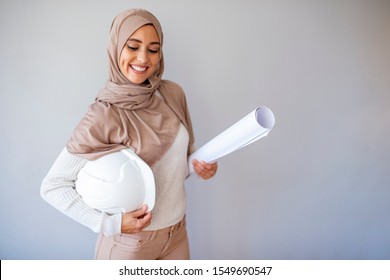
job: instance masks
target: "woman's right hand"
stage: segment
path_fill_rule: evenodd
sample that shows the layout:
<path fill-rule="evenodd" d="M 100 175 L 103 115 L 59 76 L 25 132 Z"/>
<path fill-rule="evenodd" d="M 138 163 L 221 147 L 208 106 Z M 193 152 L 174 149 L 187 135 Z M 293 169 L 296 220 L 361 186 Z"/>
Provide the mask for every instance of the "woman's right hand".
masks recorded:
<path fill-rule="evenodd" d="M 132 212 L 124 213 L 122 216 L 121 233 L 130 234 L 138 233 L 139 232 L 149 225 L 150 225 L 152 216 L 151 212 L 147 212 L 147 205 L 144 205 L 140 208 Z"/>

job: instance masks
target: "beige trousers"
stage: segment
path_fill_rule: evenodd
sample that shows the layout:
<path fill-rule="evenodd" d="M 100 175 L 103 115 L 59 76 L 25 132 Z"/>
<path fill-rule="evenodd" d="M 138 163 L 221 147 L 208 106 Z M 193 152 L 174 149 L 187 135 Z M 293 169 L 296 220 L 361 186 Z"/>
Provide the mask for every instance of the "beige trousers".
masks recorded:
<path fill-rule="evenodd" d="M 170 227 L 154 231 L 144 231 L 134 234 L 118 234 L 110 236 L 106 236 L 102 234 L 99 235 L 96 245 L 95 255 L 95 259 L 131 260 L 189 260 L 189 245 L 186 228 L 185 216 L 180 222 Z"/>

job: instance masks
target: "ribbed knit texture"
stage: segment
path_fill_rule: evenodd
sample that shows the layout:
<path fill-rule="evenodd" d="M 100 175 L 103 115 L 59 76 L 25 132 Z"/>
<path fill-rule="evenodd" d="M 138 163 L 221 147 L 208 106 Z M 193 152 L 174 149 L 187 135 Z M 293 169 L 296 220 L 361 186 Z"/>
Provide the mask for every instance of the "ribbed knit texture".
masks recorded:
<path fill-rule="evenodd" d="M 88 227 L 96 233 L 102 233 L 109 235 L 120 233 L 122 214 L 108 215 L 92 208 L 85 204 L 81 197 L 77 192 L 75 188 L 75 182 L 79 171 L 89 160 L 70 154 L 65 147 L 42 182 L 41 191 L 42 198 L 54 207 L 69 217 L 82 224 Z M 181 124 L 178 134 L 173 144 L 161 160 L 152 169 L 155 177 L 156 185 L 156 203 L 153 212 L 152 223 L 146 230 L 155 230 L 170 226 L 181 220 L 185 214 L 186 208 L 186 196 L 184 186 L 184 181 L 188 172 L 187 159 L 187 149 L 189 137 L 187 131 Z"/>
<path fill-rule="evenodd" d="M 156 185 L 156 202 L 152 214 L 153 216 L 151 225 L 146 228 L 146 230 L 155 230 L 170 226 L 180 221 L 184 217 L 186 210 L 186 195 L 184 185 L 185 178 L 188 174 L 187 151 L 189 137 L 185 128 L 181 123 L 178 134 L 174 142 L 168 151 L 160 161 L 155 164 L 152 168 L 155 177 Z"/>

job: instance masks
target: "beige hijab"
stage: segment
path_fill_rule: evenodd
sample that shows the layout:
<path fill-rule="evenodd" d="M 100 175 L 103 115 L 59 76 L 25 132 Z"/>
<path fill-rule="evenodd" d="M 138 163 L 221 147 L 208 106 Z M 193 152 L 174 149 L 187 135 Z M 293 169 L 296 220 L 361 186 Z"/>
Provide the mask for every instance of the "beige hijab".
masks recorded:
<path fill-rule="evenodd" d="M 102 156 L 131 146 L 139 156 L 151 166 L 159 160 L 171 146 L 179 129 L 180 121 L 185 125 L 190 137 L 188 149 L 194 140 L 192 127 L 184 93 L 180 86 L 172 82 L 161 79 L 164 68 L 164 63 L 162 51 L 163 35 L 161 27 L 157 19 L 150 13 L 144 10 L 132 9 L 120 13 L 114 20 L 111 27 L 108 50 L 109 62 L 109 78 L 104 88 L 100 90 L 94 103 L 90 106 L 88 111 L 75 129 L 73 134 L 67 144 L 67 148 L 70 153 L 92 160 Z M 139 85 L 131 83 L 121 72 L 119 66 L 119 59 L 122 49 L 130 36 L 139 28 L 147 24 L 152 24 L 155 28 L 160 39 L 161 48 L 159 64 L 155 72 L 145 84 Z M 156 95 L 157 90 L 162 96 Z"/>

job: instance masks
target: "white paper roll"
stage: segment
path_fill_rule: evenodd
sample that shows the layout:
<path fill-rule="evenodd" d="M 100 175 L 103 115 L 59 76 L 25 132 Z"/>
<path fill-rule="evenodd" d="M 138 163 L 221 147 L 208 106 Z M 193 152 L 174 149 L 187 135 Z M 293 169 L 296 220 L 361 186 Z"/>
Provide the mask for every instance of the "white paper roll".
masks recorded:
<path fill-rule="evenodd" d="M 222 157 L 227 155 L 252 143 L 266 136 L 273 127 L 275 123 L 275 118 L 273 112 L 268 108 L 264 106 L 260 106 L 224 131 L 215 137 L 200 148 L 190 155 L 188 163 L 189 163 L 189 170 L 190 174 L 194 172 L 192 164 L 193 159 L 210 163 L 215 161 Z"/>

